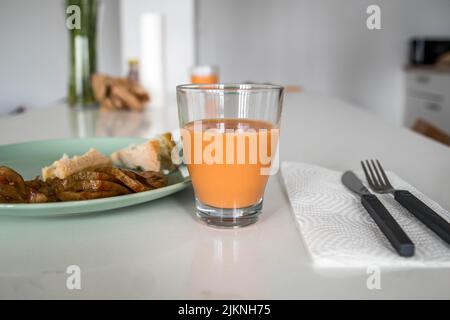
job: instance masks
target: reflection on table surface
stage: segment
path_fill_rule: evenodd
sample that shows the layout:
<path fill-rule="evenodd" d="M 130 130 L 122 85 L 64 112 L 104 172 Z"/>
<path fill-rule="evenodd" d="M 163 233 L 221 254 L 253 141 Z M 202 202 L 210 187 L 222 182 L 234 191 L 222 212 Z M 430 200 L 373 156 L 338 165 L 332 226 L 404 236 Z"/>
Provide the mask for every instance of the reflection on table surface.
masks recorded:
<path fill-rule="evenodd" d="M 98 136 L 102 137 L 107 136 L 145 136 L 146 132 L 149 130 L 151 122 L 151 117 L 147 117 L 146 113 L 129 111 L 105 111 L 92 108 L 79 108 L 69 110 L 70 120 L 70 125 L 75 137 L 83 137 Z"/>
<path fill-rule="evenodd" d="M 106 111 L 96 107 L 70 107 L 63 102 L 56 103 L 47 107 L 37 109 L 18 115 L 0 118 L 0 145 L 6 144 L 50 139 L 71 138 L 77 137 L 81 138 L 98 136 L 102 137 L 111 136 L 134 137 L 152 137 L 163 132 L 172 131 L 178 128 L 178 116 L 175 99 L 171 99 L 165 105 L 157 107 L 150 105 L 144 112 L 127 111 L 123 110 L 117 111 Z"/>
<path fill-rule="evenodd" d="M 68 112 L 70 127 L 74 137 L 89 137 L 96 136 L 100 137 L 111 136 L 136 137 L 149 137 L 166 131 L 170 131 L 176 129 L 178 124 L 178 119 L 176 109 L 167 107 L 154 108 L 150 108 L 142 112 L 122 110 L 114 111 L 103 110 L 95 107 L 86 107 L 84 108 L 69 108 Z"/>

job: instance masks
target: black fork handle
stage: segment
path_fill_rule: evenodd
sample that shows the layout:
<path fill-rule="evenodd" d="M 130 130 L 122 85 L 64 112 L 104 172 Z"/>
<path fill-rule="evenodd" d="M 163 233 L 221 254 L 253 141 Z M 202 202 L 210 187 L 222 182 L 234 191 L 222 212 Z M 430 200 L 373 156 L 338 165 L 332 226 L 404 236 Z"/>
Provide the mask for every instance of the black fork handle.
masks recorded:
<path fill-rule="evenodd" d="M 414 244 L 396 221 L 375 195 L 371 194 L 366 194 L 361 196 L 361 202 L 380 229 L 390 242 L 399 255 L 405 257 L 410 257 L 414 255 L 415 248 Z"/>
<path fill-rule="evenodd" d="M 412 214 L 425 225 L 435 233 L 442 239 L 446 242 L 450 244 L 450 224 L 433 210 L 407 190 L 395 190 L 394 193 L 395 200 L 397 201 Z"/>

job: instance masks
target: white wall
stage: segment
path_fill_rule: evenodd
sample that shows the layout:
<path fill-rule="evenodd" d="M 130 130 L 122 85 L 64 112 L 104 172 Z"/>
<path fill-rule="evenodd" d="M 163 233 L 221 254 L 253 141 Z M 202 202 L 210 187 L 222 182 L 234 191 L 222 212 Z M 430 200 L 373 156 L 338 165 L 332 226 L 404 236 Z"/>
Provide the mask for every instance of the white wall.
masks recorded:
<path fill-rule="evenodd" d="M 395 123 L 400 123 L 400 116 L 403 103 L 403 78 L 402 67 L 407 60 L 407 42 L 410 37 L 418 35 L 437 35 L 450 36 L 450 0 L 314 0 L 243 0 L 198 0 L 198 55 L 200 63 L 220 65 L 222 80 L 226 82 L 251 80 L 303 85 L 306 90 L 317 91 L 337 96 L 378 113 Z M 382 30 L 370 31 L 366 28 L 366 9 L 371 3 L 380 5 L 382 13 Z"/>
<path fill-rule="evenodd" d="M 127 70 L 127 60 L 140 57 L 140 16 L 144 13 L 160 13 L 164 15 L 165 25 L 165 57 L 166 82 L 165 86 L 169 92 L 175 92 L 176 85 L 186 83 L 189 79 L 189 68 L 194 64 L 194 0 L 120 0 L 121 33 L 122 45 L 122 70 Z"/>
<path fill-rule="evenodd" d="M 0 114 L 8 112 L 20 105 L 25 105 L 30 108 L 43 106 L 55 100 L 63 98 L 66 94 L 69 65 L 68 60 L 68 32 L 65 26 L 65 9 L 63 0 L 0 0 Z M 100 15 L 98 61 L 98 67 L 100 71 L 115 74 L 120 74 L 120 53 L 118 13 L 118 0 L 102 0 Z"/>

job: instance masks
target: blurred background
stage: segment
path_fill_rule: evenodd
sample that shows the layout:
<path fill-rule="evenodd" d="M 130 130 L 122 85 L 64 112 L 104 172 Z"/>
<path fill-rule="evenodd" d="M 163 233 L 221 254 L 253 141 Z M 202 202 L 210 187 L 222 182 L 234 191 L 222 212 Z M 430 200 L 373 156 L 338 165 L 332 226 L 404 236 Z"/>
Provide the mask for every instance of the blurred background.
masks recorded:
<path fill-rule="evenodd" d="M 344 0 L 283 0 L 279 1 L 261 0 L 102 0 L 98 2 L 97 59 L 97 72 L 114 76 L 126 76 L 130 71 L 130 59 L 144 66 L 159 66 L 154 70 L 140 70 L 141 81 L 150 83 L 150 94 L 156 97 L 158 89 L 174 95 L 176 85 L 192 81 L 193 66 L 207 66 L 217 74 L 221 82 L 269 82 L 289 86 L 289 91 L 308 91 L 336 97 L 377 114 L 397 126 L 414 127 L 419 118 L 444 135 L 450 133 L 450 72 L 443 57 L 450 52 L 450 0 Z M 66 27 L 66 2 L 59 0 L 1 0 L 0 6 L 0 116 L 43 107 L 66 96 L 69 76 L 69 33 Z M 369 30 L 366 25 L 367 16 L 366 9 L 374 3 L 381 8 L 381 30 Z M 148 52 L 157 52 L 156 57 L 148 57 Z"/>

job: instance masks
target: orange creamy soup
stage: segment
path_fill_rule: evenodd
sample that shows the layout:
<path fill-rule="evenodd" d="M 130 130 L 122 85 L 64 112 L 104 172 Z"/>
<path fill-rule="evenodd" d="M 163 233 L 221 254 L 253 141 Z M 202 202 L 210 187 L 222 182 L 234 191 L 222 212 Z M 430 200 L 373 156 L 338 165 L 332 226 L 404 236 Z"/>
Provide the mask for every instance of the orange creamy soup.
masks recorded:
<path fill-rule="evenodd" d="M 182 131 L 184 158 L 191 176 L 196 195 L 201 202 L 207 205 L 220 208 L 242 208 L 254 205 L 261 200 L 269 177 L 268 172 L 277 146 L 279 129 L 274 127 L 271 123 L 262 121 L 245 119 L 212 119 L 188 123 Z"/>

